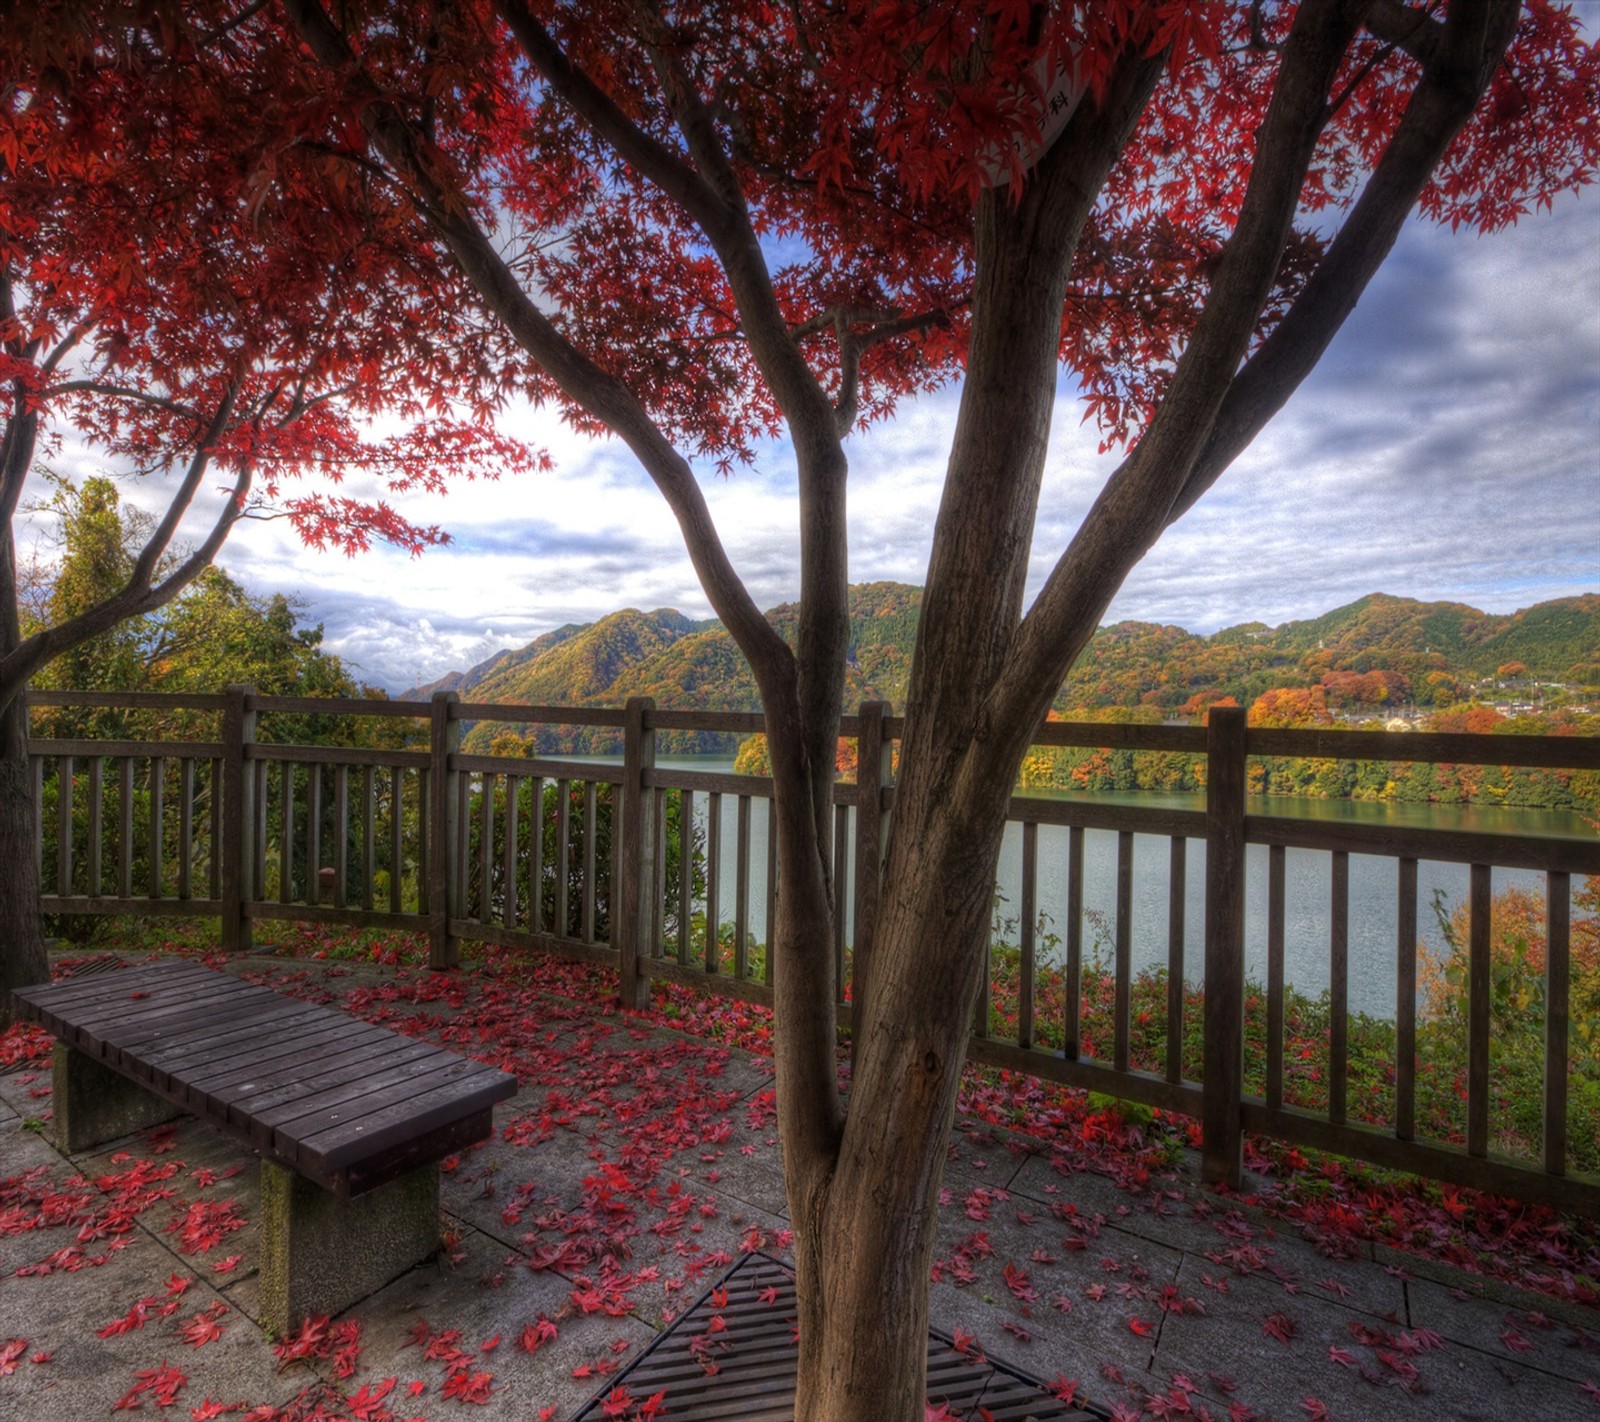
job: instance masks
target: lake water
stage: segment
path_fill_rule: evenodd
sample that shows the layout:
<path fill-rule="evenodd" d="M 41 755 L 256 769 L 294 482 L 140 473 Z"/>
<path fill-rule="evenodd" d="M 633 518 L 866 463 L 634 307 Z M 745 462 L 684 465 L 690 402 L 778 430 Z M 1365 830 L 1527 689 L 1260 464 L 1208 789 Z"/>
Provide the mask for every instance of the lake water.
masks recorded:
<path fill-rule="evenodd" d="M 1586 821 L 1572 813 L 1490 807 L 1338 801 L 1266 796 L 1249 799 L 1252 814 L 1485 833 L 1593 838 Z M 1385 1018 L 1394 1016 L 1398 863 L 1394 859 L 1351 854 L 1349 864 L 1350 1009 Z M 1285 975 L 1291 985 L 1314 996 L 1328 987 L 1331 856 L 1326 851 L 1286 850 Z M 1141 835 L 1134 837 L 1132 957 L 1134 971 L 1167 963 L 1170 844 L 1166 837 Z M 1084 836 L 1084 961 L 1097 950 L 1109 964 L 1116 925 L 1116 833 L 1089 829 Z M 1038 907 L 1046 931 L 1065 938 L 1068 830 L 1041 825 L 1038 846 Z M 1435 894 L 1447 915 L 1467 899 L 1469 867 L 1423 860 L 1418 871 L 1419 932 L 1422 942 L 1438 950 L 1443 944 L 1433 908 Z M 1268 849 L 1251 844 L 1246 860 L 1246 962 L 1249 975 L 1265 983 Z M 1203 976 L 1205 843 L 1191 838 L 1186 850 L 1185 978 L 1194 983 Z M 751 934 L 765 938 L 766 806 L 759 800 L 752 804 Z M 1000 918 L 1015 919 L 1021 900 L 1021 826 L 1007 826 L 997 873 Z M 723 881 L 719 895 L 721 921 L 730 923 L 734 914 L 737 797 L 722 798 Z M 1083 799 L 1134 806 L 1203 810 L 1204 796 L 1129 793 L 1086 796 L 1030 791 L 1036 798 Z M 731 757 L 661 757 L 660 767 L 729 773 Z M 1543 894 L 1544 875 L 1528 871 L 1494 869 L 1494 892 L 1514 885 Z M 705 796 L 696 795 L 696 822 L 705 824 Z"/>

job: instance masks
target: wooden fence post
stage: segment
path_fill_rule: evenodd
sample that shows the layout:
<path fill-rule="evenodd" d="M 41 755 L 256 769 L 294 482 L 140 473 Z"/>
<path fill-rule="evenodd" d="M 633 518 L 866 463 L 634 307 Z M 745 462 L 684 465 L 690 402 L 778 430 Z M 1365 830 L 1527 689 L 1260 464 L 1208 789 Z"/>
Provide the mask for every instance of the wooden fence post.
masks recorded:
<path fill-rule="evenodd" d="M 651 697 L 635 697 L 626 702 L 623 774 L 614 810 L 613 834 L 619 832 L 615 816 L 620 815 L 621 853 L 618 861 L 619 881 L 614 887 L 613 931 L 619 954 L 619 997 L 623 1007 L 641 1011 L 648 1003 L 650 978 L 640 961 L 646 957 L 655 913 L 649 890 L 654 883 L 655 832 L 656 816 L 649 812 L 650 794 L 644 784 L 644 773 L 655 766 L 656 732 L 645 723 L 656 704 Z"/>
<path fill-rule="evenodd" d="M 451 769 L 450 759 L 460 751 L 460 723 L 451 714 L 460 697 L 453 690 L 434 693 L 430 707 L 429 820 L 428 865 L 429 903 L 430 969 L 441 970 L 457 966 L 459 945 L 450 930 L 451 919 L 458 914 L 460 887 L 456 868 L 459 858 L 458 836 L 466 830 L 459 822 L 457 786 L 458 771 Z"/>
<path fill-rule="evenodd" d="M 882 789 L 892 782 L 892 746 L 885 735 L 884 722 L 891 709 L 887 701 L 862 702 L 858 711 L 853 946 L 851 977 L 851 1000 L 858 1015 L 864 1008 L 863 997 L 867 980 L 865 972 L 880 898 L 883 858 L 887 841 L 888 817 L 883 811 Z"/>
<path fill-rule="evenodd" d="M 227 686 L 223 725 L 222 844 L 213 844 L 213 853 L 221 855 L 221 947 L 227 953 L 249 952 L 252 946 L 252 925 L 248 910 L 252 892 L 254 863 L 258 849 L 256 837 L 255 777 L 252 764 L 246 760 L 246 748 L 256 737 L 257 714 L 252 706 L 256 688 L 243 683 Z"/>
<path fill-rule="evenodd" d="M 1203 1143 L 1202 1177 L 1205 1182 L 1238 1189 L 1242 1183 L 1243 997 L 1246 756 L 1245 751 L 1246 718 L 1243 708 L 1211 708 L 1207 730 L 1207 845 L 1204 1002 Z"/>

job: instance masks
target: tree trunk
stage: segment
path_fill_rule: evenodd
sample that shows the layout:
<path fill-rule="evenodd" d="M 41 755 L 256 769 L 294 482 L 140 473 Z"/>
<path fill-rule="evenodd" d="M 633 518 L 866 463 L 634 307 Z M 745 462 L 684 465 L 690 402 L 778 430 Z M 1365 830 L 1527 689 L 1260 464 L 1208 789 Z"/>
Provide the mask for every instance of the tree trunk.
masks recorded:
<path fill-rule="evenodd" d="M 35 849 L 36 815 L 27 750 L 27 714 L 25 697 L 19 694 L 0 709 L 0 1025 L 8 1025 L 11 1019 L 11 990 L 49 979 L 48 960 L 40 930 L 38 903 L 40 887 Z"/>
<path fill-rule="evenodd" d="M 981 975 L 982 949 L 991 921 L 993 877 L 1010 789 L 1002 777 L 996 790 L 952 813 L 897 802 L 897 812 L 926 833 L 896 833 L 874 940 L 874 1004 L 856 1025 L 856 1073 L 850 1097 L 861 1106 L 848 1113 L 834 1168 L 816 1190 L 805 1215 L 794 1213 L 800 1305 L 801 1357 L 796 1416 L 852 1422 L 921 1422 L 924 1405 L 929 1286 L 943 1167 Z"/>
<path fill-rule="evenodd" d="M 50 970 L 39 923 L 39 876 L 35 848 L 37 823 L 27 746 L 28 718 L 25 683 L 16 687 L 0 685 L 0 1028 L 12 1021 L 11 990 L 48 980 Z M 0 659 L 13 650 L 21 640 L 14 545 L 9 518 L 0 527 Z M 3 470 L 7 487 L 19 476 L 20 460 L 32 451 L 29 444 L 17 455 L 15 429 L 8 431 L 7 450 L 14 456 Z"/>

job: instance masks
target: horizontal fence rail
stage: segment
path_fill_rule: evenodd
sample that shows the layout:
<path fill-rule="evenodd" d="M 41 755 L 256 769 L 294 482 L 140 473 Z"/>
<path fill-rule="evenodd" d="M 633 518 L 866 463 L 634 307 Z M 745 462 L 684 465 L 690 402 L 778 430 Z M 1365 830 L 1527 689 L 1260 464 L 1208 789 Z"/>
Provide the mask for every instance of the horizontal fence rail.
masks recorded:
<path fill-rule="evenodd" d="M 1017 902 L 991 944 L 969 1053 L 976 1061 L 1199 1119 L 1207 1178 L 1238 1184 L 1244 1131 L 1570 1209 L 1600 1208 L 1600 1179 L 1571 1168 L 1573 891 L 1600 871 L 1600 839 L 1354 824 L 1251 813 L 1247 765 L 1264 756 L 1600 771 L 1600 741 L 1592 737 L 1473 736 L 1247 728 L 1242 711 L 1217 709 L 1206 727 L 1047 722 L 1035 745 L 1187 757 L 1204 765 L 1203 811 L 1015 794 L 1010 805 L 1021 875 Z M 529 948 L 616 968 L 624 1001 L 641 1002 L 653 979 L 770 1004 L 777 867 L 768 778 L 657 764 L 658 733 L 759 733 L 760 715 L 659 710 L 645 698 L 617 710 L 472 703 L 442 692 L 427 703 L 261 696 L 237 686 L 212 697 L 43 692 L 29 698 L 35 708 L 114 708 L 179 716 L 210 738 L 30 740 L 44 913 L 215 915 L 226 951 L 248 949 L 254 920 L 271 918 L 426 931 L 433 967 L 454 966 L 463 941 Z M 1542 1135 L 1534 1157 L 1499 1155 L 1491 920 L 1495 870 L 1534 871 L 1544 884 Z M 857 778 L 834 786 L 835 955 L 846 1023 L 854 946 L 875 916 L 901 721 L 871 702 L 840 726 L 856 753 Z M 1421 1120 L 1423 941 L 1419 864 L 1466 865 L 1463 1104 L 1459 1129 L 1430 1139 Z M 1393 1050 L 1374 1111 L 1371 1085 L 1352 1076 L 1352 860 L 1392 865 L 1394 884 Z M 1288 863 L 1306 853 L 1326 864 L 1326 1022 L 1310 1068 L 1290 1044 Z M 621 759 L 464 753 L 462 730 L 475 721 L 614 733 Z M 1135 860 L 1165 864 L 1164 925 L 1135 905 Z M 1091 842 L 1111 856 L 1109 913 L 1089 906 L 1085 864 Z M 288 743 L 266 732 L 306 715 L 342 730 L 319 744 Z M 1246 891 L 1265 950 L 1263 983 L 1246 977 Z M 1159 944 L 1156 994 L 1134 974 L 1135 942 Z M 338 744 L 357 723 L 389 727 L 366 744 Z M 1046 888 L 1064 908 L 1055 924 L 1040 910 Z M 1199 935 L 1204 964 L 1186 958 L 1186 939 Z"/>

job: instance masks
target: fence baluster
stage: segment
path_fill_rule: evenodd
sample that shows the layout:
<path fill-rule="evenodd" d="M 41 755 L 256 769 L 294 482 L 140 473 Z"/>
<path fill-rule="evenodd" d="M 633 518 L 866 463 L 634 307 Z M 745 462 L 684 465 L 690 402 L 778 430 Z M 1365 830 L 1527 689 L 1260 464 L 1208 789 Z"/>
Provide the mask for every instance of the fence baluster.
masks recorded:
<path fill-rule="evenodd" d="M 179 760 L 179 834 L 177 876 L 177 894 L 180 899 L 187 900 L 192 896 L 192 874 L 195 778 L 193 757 L 185 756 Z"/>
<path fill-rule="evenodd" d="M 571 933 L 570 900 L 571 851 L 570 818 L 571 781 L 564 778 L 557 781 L 556 850 L 557 867 L 554 932 L 561 937 L 569 937 Z"/>
<path fill-rule="evenodd" d="M 473 772 L 461 771 L 455 774 L 455 823 L 452 829 L 454 840 L 452 858 L 454 869 L 449 897 L 451 919 L 472 919 L 470 842 Z M 453 932 L 451 938 L 454 944 L 455 936 Z"/>
<path fill-rule="evenodd" d="M 1118 831 L 1115 951 L 1114 1049 L 1113 1069 L 1123 1073 L 1130 1068 L 1131 973 L 1134 835 L 1128 831 Z"/>
<path fill-rule="evenodd" d="M 1414 1138 L 1415 1126 L 1418 860 L 1404 857 L 1398 861 L 1397 893 L 1396 1043 L 1395 1132 L 1398 1139 L 1408 1141 Z"/>
<path fill-rule="evenodd" d="M 56 761 L 57 771 L 56 882 L 58 895 L 66 897 L 71 895 L 72 887 L 74 824 L 74 811 L 73 756 L 57 756 Z"/>
<path fill-rule="evenodd" d="M 165 885 L 164 844 L 165 757 L 155 756 L 150 760 L 149 867 L 149 898 L 156 899 L 163 898 Z"/>
<path fill-rule="evenodd" d="M 377 863 L 375 838 L 377 786 L 377 769 L 370 765 L 361 768 L 361 881 L 360 906 L 366 912 L 374 908 L 374 885 Z"/>
<path fill-rule="evenodd" d="M 1167 1030 L 1166 1079 L 1174 1085 L 1183 1079 L 1183 1038 L 1185 999 L 1185 959 L 1187 842 L 1182 836 L 1171 836 L 1169 850 Z"/>
<path fill-rule="evenodd" d="M 35 816 L 34 835 L 34 853 L 36 873 L 42 876 L 44 839 L 43 792 L 43 757 L 39 755 L 31 755 L 29 765 L 30 777 L 34 805 L 39 808 Z"/>
<path fill-rule="evenodd" d="M 834 920 L 833 924 L 836 997 L 839 1005 L 844 1005 L 846 990 L 849 980 L 846 958 L 847 919 L 850 900 L 848 886 L 850 858 L 848 848 L 849 806 L 839 804 L 835 807 L 833 837 L 834 861 Z"/>
<path fill-rule="evenodd" d="M 294 855 L 295 835 L 294 824 L 295 790 L 295 767 L 291 761 L 283 761 L 281 771 L 279 902 L 285 904 L 293 902 Z"/>
<path fill-rule="evenodd" d="M 1348 929 L 1349 890 L 1349 854 L 1336 850 L 1332 855 L 1330 886 L 1330 989 L 1329 1120 L 1336 1125 L 1344 1125 L 1347 1119 L 1348 1075 L 1349 934 Z"/>
<path fill-rule="evenodd" d="M 530 888 L 529 900 L 529 932 L 538 934 L 544 931 L 544 912 L 543 903 L 544 887 L 545 841 L 543 808 L 546 782 L 542 776 L 533 778 L 530 782 L 532 806 L 532 814 L 529 831 Z"/>
<path fill-rule="evenodd" d="M 667 791 L 659 789 L 650 789 L 650 811 L 654 823 L 653 843 L 651 901 L 652 906 L 650 931 L 647 941 L 649 955 L 663 958 L 668 955 L 665 936 L 667 893 Z"/>
<path fill-rule="evenodd" d="M 583 893 L 581 904 L 580 937 L 591 944 L 595 939 L 596 898 L 596 875 L 598 827 L 598 795 L 596 782 L 590 781 L 585 784 L 584 815 Z"/>
<path fill-rule="evenodd" d="M 90 823 L 88 845 L 88 893 L 91 898 L 98 898 L 103 892 L 102 855 L 104 776 L 103 778 L 104 757 L 94 756 L 89 759 Z"/>
<path fill-rule="evenodd" d="M 777 891 L 777 837 L 775 819 L 770 801 L 767 808 L 767 858 L 765 882 L 765 918 L 767 947 L 763 967 L 763 981 L 770 986 L 773 978 Z"/>
<path fill-rule="evenodd" d="M 1545 1173 L 1558 1176 L 1566 1173 L 1567 1137 L 1567 1105 L 1570 992 L 1570 875 L 1561 871 L 1546 873 L 1546 934 L 1545 1041 L 1542 1161 Z"/>
<path fill-rule="evenodd" d="M 680 833 L 678 927 L 678 959 L 681 966 L 688 967 L 690 960 L 690 921 L 692 906 L 692 863 L 693 859 L 694 793 L 686 789 L 679 792 L 679 829 Z"/>
<path fill-rule="evenodd" d="M 495 858 L 495 791 L 499 776 L 491 772 L 484 772 L 481 776 L 479 827 L 480 838 L 479 871 L 479 892 L 476 919 L 480 924 L 489 924 L 493 920 L 492 903 L 492 881 Z M 464 910 L 464 916 L 472 916 L 470 911 Z"/>
<path fill-rule="evenodd" d="M 306 863 L 306 887 L 305 902 L 309 905 L 319 905 L 321 900 L 322 838 L 322 764 L 312 761 L 308 766 Z"/>
<path fill-rule="evenodd" d="M 117 889 L 119 897 L 126 899 L 133 897 L 134 828 L 133 801 L 134 770 L 132 757 L 126 756 L 119 759 L 118 774 L 119 801 L 118 810 L 118 844 Z"/>
<path fill-rule="evenodd" d="M 208 893 L 211 898 L 220 901 L 222 897 L 222 866 L 225 834 L 224 797 L 224 759 L 214 758 L 209 762 Z M 252 819 L 247 811 L 240 810 L 241 823 L 247 823 Z"/>
<path fill-rule="evenodd" d="M 268 762 L 256 761 L 248 764 L 254 784 L 254 817 L 255 831 L 252 843 L 253 884 L 249 896 L 257 901 L 267 898 L 266 877 L 266 856 L 268 844 Z"/>
<path fill-rule="evenodd" d="M 432 789 L 433 781 L 431 768 L 421 768 L 417 774 L 418 818 L 417 892 L 419 913 L 428 919 L 430 938 L 430 966 L 438 927 L 432 904 L 433 900 L 432 887 L 436 873 L 443 874 L 443 868 L 435 862 L 433 822 L 436 794 Z"/>
<path fill-rule="evenodd" d="M 1022 825 L 1021 898 L 1019 937 L 1018 1018 L 1017 1041 L 1019 1046 L 1026 1049 L 1033 1046 L 1035 999 L 1038 836 L 1038 823 L 1026 820 Z"/>
<path fill-rule="evenodd" d="M 748 979 L 748 957 L 750 872 L 751 796 L 739 795 L 737 806 L 736 889 L 734 944 L 734 975 L 740 982 Z"/>
<path fill-rule="evenodd" d="M 1084 862 L 1084 828 L 1074 824 L 1069 830 L 1067 889 L 1064 1036 L 1063 1055 L 1066 1060 L 1075 1061 L 1079 1058 L 1081 1037 L 1081 990 Z"/>
<path fill-rule="evenodd" d="M 707 973 L 715 974 L 719 971 L 720 957 L 719 926 L 721 863 L 721 794 L 712 791 L 707 797 L 706 877 L 704 962 Z"/>
<path fill-rule="evenodd" d="M 389 816 L 389 906 L 392 913 L 401 913 L 404 870 L 403 843 L 403 769 L 397 766 L 390 770 Z M 419 878 L 424 864 L 424 858 L 419 854 Z M 421 824 L 421 816 L 419 810 L 419 829 Z"/>
<path fill-rule="evenodd" d="M 1469 893 L 1469 986 L 1467 1112 L 1467 1148 L 1469 1156 L 1481 1158 L 1488 1154 L 1489 1054 L 1491 1026 L 1491 911 L 1492 899 L 1491 868 L 1486 865 L 1473 864 L 1470 870 Z"/>
<path fill-rule="evenodd" d="M 523 777 L 508 773 L 505 777 L 505 802 L 502 882 L 503 886 L 502 925 L 508 929 L 516 929 L 519 912 L 518 869 L 520 790 Z"/>
<path fill-rule="evenodd" d="M 348 779 L 348 766 L 341 764 L 334 768 L 333 853 L 333 903 L 336 908 L 345 908 L 347 900 L 349 794 Z"/>
<path fill-rule="evenodd" d="M 1266 1074 L 1266 1103 L 1271 1110 L 1281 1109 L 1284 1102 L 1285 935 L 1286 895 L 1286 848 L 1280 844 L 1269 847 L 1268 872 Z"/>

